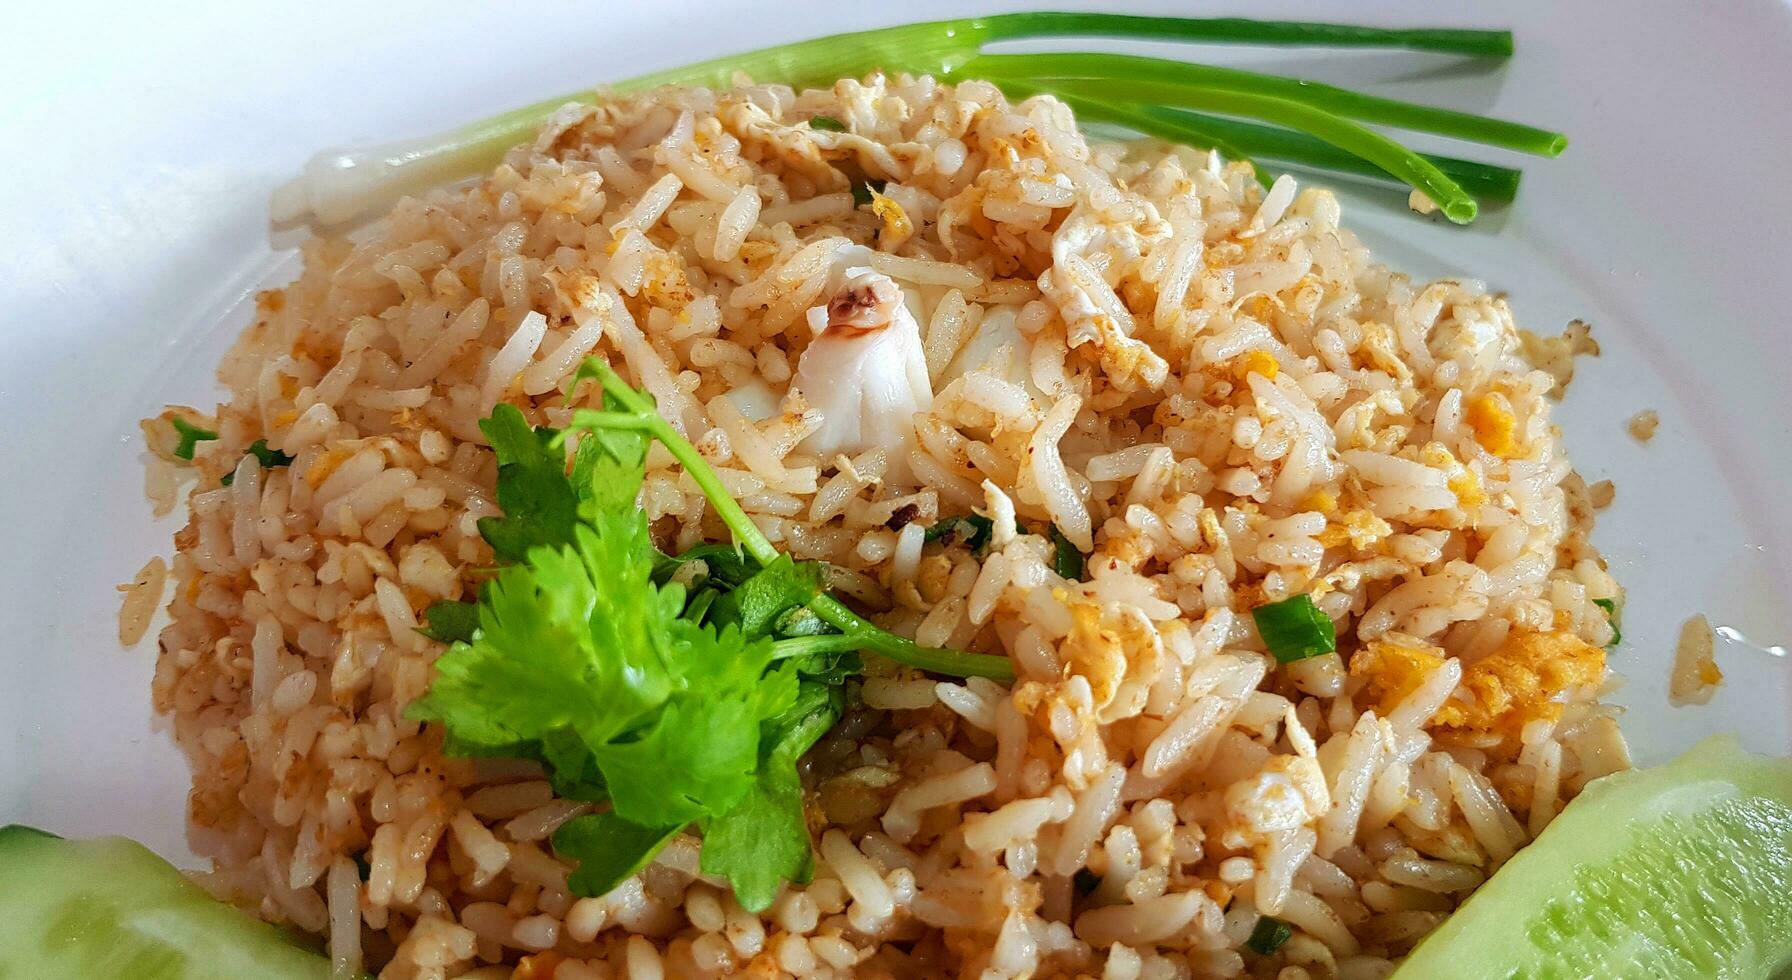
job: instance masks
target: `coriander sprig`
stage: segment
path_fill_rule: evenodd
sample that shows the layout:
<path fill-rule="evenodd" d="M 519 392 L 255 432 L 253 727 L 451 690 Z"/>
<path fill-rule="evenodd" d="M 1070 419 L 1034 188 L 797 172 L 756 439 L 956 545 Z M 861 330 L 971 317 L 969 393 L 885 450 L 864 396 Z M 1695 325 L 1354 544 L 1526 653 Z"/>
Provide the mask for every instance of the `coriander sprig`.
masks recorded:
<path fill-rule="evenodd" d="M 701 453 L 658 413 L 650 399 L 632 387 L 603 362 L 592 358 L 581 369 L 576 379 L 595 378 L 617 409 L 578 409 L 573 415 L 569 430 L 643 432 L 655 438 L 682 465 L 739 544 L 760 566 L 772 564 L 781 554 L 729 493 Z M 860 644 L 860 648 L 918 669 L 957 676 L 982 676 L 1006 682 L 1014 678 L 1013 665 L 1004 657 L 926 647 L 876 626 L 824 591 L 807 605 L 814 614 Z"/>
<path fill-rule="evenodd" d="M 568 885 L 579 895 L 604 895 L 644 866 L 672 839 L 694 824 L 704 835 L 701 870 L 729 880 L 741 905 L 756 912 L 770 904 L 785 881 L 807 881 L 813 864 L 797 762 L 845 711 L 848 679 L 861 670 L 860 652 L 872 652 L 938 673 L 1013 678 L 1006 658 L 921 647 L 864 619 L 827 594 L 821 562 L 792 560 L 765 538 L 690 442 L 660 416 L 651 399 L 594 358 L 573 379 L 598 381 L 605 407 L 577 409 L 567 430 L 531 426 L 517 407 L 501 403 L 479 424 L 497 459 L 496 499 L 502 514 L 481 518 L 477 528 L 500 564 L 472 602 L 441 602 L 427 609 L 424 634 L 446 643 L 427 693 L 407 709 L 407 717 L 443 726 L 449 753 L 535 759 L 545 767 L 559 796 L 601 805 L 561 827 L 552 838 L 557 853 L 578 863 Z M 657 440 L 681 463 L 728 526 L 736 544 L 705 544 L 677 556 L 657 551 L 638 500 L 652 440 Z"/>

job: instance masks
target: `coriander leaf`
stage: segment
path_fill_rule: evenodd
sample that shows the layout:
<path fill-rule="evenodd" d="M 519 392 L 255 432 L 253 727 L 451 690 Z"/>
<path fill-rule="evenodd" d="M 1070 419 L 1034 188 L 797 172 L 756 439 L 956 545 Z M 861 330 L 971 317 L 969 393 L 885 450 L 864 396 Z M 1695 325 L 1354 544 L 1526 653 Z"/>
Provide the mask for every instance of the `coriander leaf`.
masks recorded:
<path fill-rule="evenodd" d="M 718 624 L 736 624 L 747 637 L 756 638 L 773 634 L 773 624 L 783 615 L 812 601 L 822 590 L 823 566 L 818 562 L 794 562 L 787 556 L 781 556 L 717 599 L 709 611 L 709 619 Z"/>
<path fill-rule="evenodd" d="M 794 764 L 763 769 L 743 799 L 723 815 L 705 822 L 700 864 L 703 873 L 727 877 L 739 904 L 750 912 L 759 912 L 771 904 L 784 880 L 806 884 L 813 876 L 812 843 L 803 810 L 802 788 Z"/>
<path fill-rule="evenodd" d="M 571 548 L 536 547 L 527 552 L 527 563 L 502 568 L 486 588 L 480 610 L 480 633 L 473 643 L 455 645 L 436 662 L 436 678 L 429 691 L 410 711 L 412 717 L 443 722 L 455 735 L 475 743 L 493 745 L 537 739 L 550 732 L 575 727 L 587 742 L 604 742 L 646 722 L 679 682 L 672 670 L 669 626 L 683 606 L 682 588 L 655 589 L 647 579 L 651 570 L 644 517 L 633 510 L 624 515 L 603 515 L 595 525 L 578 525 Z"/>
<path fill-rule="evenodd" d="M 189 461 L 194 459 L 197 442 L 218 440 L 219 436 L 217 432 L 196 426 L 177 415 L 172 415 L 170 420 L 180 439 L 171 454 L 178 458 Z"/>
<path fill-rule="evenodd" d="M 421 634 L 433 640 L 444 643 L 471 642 L 478 627 L 478 608 L 477 603 L 443 600 L 431 604 L 425 611 L 427 626 L 417 629 Z"/>
<path fill-rule="evenodd" d="M 643 482 L 648 439 L 644 432 L 624 430 L 587 430 L 574 454 L 571 483 L 582 507 L 604 510 L 620 510 L 633 506 Z"/>
<path fill-rule="evenodd" d="M 1080 581 L 1084 575 L 1085 561 L 1083 554 L 1069 540 L 1054 522 L 1050 528 L 1050 539 L 1054 546 L 1053 569 L 1060 577 L 1073 581 Z"/>
<path fill-rule="evenodd" d="M 797 695 L 797 671 L 786 663 L 767 673 L 772 648 L 768 640 L 745 641 L 736 628 L 718 631 L 680 619 L 669 624 L 681 670 L 700 683 L 674 693 L 652 724 L 624 739 L 600 743 L 585 737 L 603 772 L 617 813 L 638 823 L 688 821 L 728 809 L 749 789 L 757 762 L 761 722 L 786 711 Z"/>
<path fill-rule="evenodd" d="M 645 868 L 665 845 L 684 829 L 684 824 L 648 827 L 633 823 L 609 812 L 579 816 L 562 825 L 551 837 L 556 854 L 578 861 L 578 865 L 567 880 L 576 895 L 601 896 L 613 890 L 625 880 Z"/>
<path fill-rule="evenodd" d="M 515 562 L 523 560 L 532 547 L 570 544 L 578 517 L 579 498 L 566 474 L 565 452 L 551 444 L 557 433 L 551 429 L 533 429 L 516 407 L 501 403 L 479 425 L 498 458 L 497 497 L 505 516 L 481 518 L 477 523 L 480 532 L 500 558 Z"/>
<path fill-rule="evenodd" d="M 704 823 L 704 844 L 699 861 L 703 872 L 727 877 L 739 903 L 754 913 L 770 906 L 784 880 L 806 883 L 813 875 L 813 857 L 796 763 L 831 728 L 840 715 L 843 702 L 838 688 L 804 681 L 795 700 L 781 715 L 766 722 L 761 736 L 762 760 L 752 789 L 729 811 Z"/>

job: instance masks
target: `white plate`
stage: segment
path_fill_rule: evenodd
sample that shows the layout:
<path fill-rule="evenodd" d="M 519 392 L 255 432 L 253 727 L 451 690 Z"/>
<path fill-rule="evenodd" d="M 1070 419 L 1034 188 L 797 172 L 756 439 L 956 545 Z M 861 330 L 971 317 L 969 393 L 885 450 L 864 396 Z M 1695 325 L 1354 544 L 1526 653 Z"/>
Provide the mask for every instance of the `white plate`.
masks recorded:
<path fill-rule="evenodd" d="M 164 731 L 152 730 L 148 693 L 154 647 L 117 648 L 115 591 L 151 553 L 168 553 L 173 523 L 152 524 L 142 493 L 136 420 L 170 402 L 211 405 L 215 362 L 244 323 L 241 298 L 282 272 L 266 226 L 266 194 L 318 148 L 427 132 L 606 79 L 815 34 L 872 26 L 897 11 L 829 2 L 772 7 L 687 1 L 629 5 L 523 0 L 471 9 L 420 0 L 189 5 L 64 3 L 16 9 L 0 42 L 0 340 L 0 511 L 11 550 L 0 566 L 0 822 L 23 821 L 68 834 L 125 833 L 181 857 L 187 772 Z M 1520 52 L 1503 70 L 1402 53 L 1208 49 L 1206 58 L 1245 62 L 1561 128 L 1574 142 L 1559 162 L 1530 161 L 1518 206 L 1463 231 L 1401 214 L 1388 192 L 1349 195 L 1346 217 L 1389 262 L 1419 275 L 1473 275 L 1508 293 L 1527 327 L 1551 333 L 1576 316 L 1591 321 L 1605 354 L 1583 364 L 1560 416 L 1574 459 L 1589 479 L 1614 478 L 1620 490 L 1595 536 L 1630 592 L 1617 668 L 1628 677 L 1626 730 L 1641 762 L 1659 761 L 1707 732 L 1738 730 L 1751 748 L 1784 753 L 1792 742 L 1788 663 L 1735 645 L 1719 645 L 1727 682 L 1709 707 L 1671 710 L 1664 701 L 1667 666 L 1679 623 L 1700 611 L 1766 644 L 1792 641 L 1787 602 L 1792 518 L 1780 498 L 1792 484 L 1786 267 L 1792 259 L 1792 11 L 1775 0 L 1614 8 L 1607 3 L 1486 3 L 1439 14 L 1418 1 L 1364 7 L 1346 2 L 1232 4 L 1252 16 L 1513 28 Z M 1661 433 L 1646 447 L 1625 436 L 1624 420 L 1645 407 L 1661 412 Z M 959 4 L 910 0 L 899 13 L 913 20 L 964 14 Z M 1139 3 L 1138 12 L 1188 12 L 1186 2 Z"/>

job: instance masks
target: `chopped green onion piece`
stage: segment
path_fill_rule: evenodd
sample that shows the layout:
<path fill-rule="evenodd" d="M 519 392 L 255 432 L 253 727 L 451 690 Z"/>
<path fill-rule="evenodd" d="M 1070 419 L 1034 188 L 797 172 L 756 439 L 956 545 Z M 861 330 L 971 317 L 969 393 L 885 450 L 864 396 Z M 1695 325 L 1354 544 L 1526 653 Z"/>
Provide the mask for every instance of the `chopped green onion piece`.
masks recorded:
<path fill-rule="evenodd" d="M 1050 528 L 1049 536 L 1054 546 L 1053 568 L 1060 577 L 1073 581 L 1080 581 L 1083 577 L 1085 566 L 1084 556 L 1053 522 Z"/>
<path fill-rule="evenodd" d="M 291 465 L 295 458 L 278 450 L 270 450 L 265 439 L 258 439 L 247 448 L 246 453 L 255 456 L 264 469 Z M 220 481 L 221 486 L 231 486 L 234 481 L 234 471 L 224 474 Z"/>
<path fill-rule="evenodd" d="M 1245 945 L 1254 952 L 1266 956 L 1271 955 L 1284 945 L 1292 936 L 1292 928 L 1281 920 L 1268 916 L 1261 916 L 1255 925 Z"/>
<path fill-rule="evenodd" d="M 1593 600 L 1594 604 L 1604 610 L 1612 630 L 1612 638 L 1607 645 L 1608 649 L 1617 647 L 1621 642 L 1622 637 L 1621 628 L 1621 608 L 1615 599 L 1607 598 Z"/>
<path fill-rule="evenodd" d="M 835 132 L 846 131 L 847 127 L 841 120 L 830 116 L 818 115 L 809 119 L 810 127 L 815 130 Z"/>
<path fill-rule="evenodd" d="M 926 529 L 923 539 L 926 544 L 954 536 L 974 553 L 979 552 L 987 545 L 993 533 L 993 520 L 981 514 L 945 517 Z"/>
<path fill-rule="evenodd" d="M 177 415 L 171 417 L 171 422 L 180 437 L 177 445 L 173 452 L 174 457 L 189 461 L 193 460 L 197 443 L 204 441 L 216 441 L 219 437 L 217 432 L 194 426 Z"/>
<path fill-rule="evenodd" d="M 290 465 L 296 458 L 278 450 L 270 449 L 265 439 L 258 439 L 248 447 L 247 452 L 255 456 L 263 468 L 272 468 Z"/>
<path fill-rule="evenodd" d="M 1260 606 L 1252 610 L 1252 615 L 1264 644 L 1279 663 L 1287 664 L 1336 651 L 1335 624 L 1317 606 L 1309 595 L 1301 594 L 1288 599 Z"/>

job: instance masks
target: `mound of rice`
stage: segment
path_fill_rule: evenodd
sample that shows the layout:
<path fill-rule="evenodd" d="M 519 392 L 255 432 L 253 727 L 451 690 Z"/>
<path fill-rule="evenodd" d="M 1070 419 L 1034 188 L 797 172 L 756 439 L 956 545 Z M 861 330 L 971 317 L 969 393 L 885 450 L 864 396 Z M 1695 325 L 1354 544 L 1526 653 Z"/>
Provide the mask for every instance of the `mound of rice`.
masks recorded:
<path fill-rule="evenodd" d="M 1507 304 L 1470 281 L 1416 284 L 1371 262 L 1326 190 L 1257 186 L 1246 168 L 1182 148 L 1088 144 L 1064 106 L 1046 97 L 1011 105 L 990 84 L 875 77 L 799 94 L 778 86 L 663 91 L 567 110 L 478 184 L 405 200 L 371 228 L 309 242 L 300 279 L 260 298 L 258 316 L 220 368 L 231 399 L 211 414 L 179 408 L 148 422 L 152 494 L 170 509 L 182 480 L 197 480 L 170 569 L 172 623 L 162 632 L 153 698 L 193 763 L 192 834 L 214 892 L 326 939 L 340 977 L 365 968 L 387 978 L 918 977 L 1379 977 L 1594 777 L 1628 764 L 1611 709 L 1600 704 L 1610 627 L 1594 601 L 1619 594 L 1586 536 L 1602 496 L 1573 473 L 1549 419 L 1554 378 L 1528 360 Z M 748 511 L 783 550 L 832 563 L 835 587 L 883 624 L 923 642 L 1009 655 L 1017 683 L 939 680 L 874 662 L 846 719 L 806 760 L 819 870 L 756 916 L 698 871 L 699 838 L 688 835 L 612 895 L 576 898 L 546 838 L 588 805 L 556 799 L 535 764 L 444 757 L 439 732 L 404 719 L 442 648 L 414 631 L 430 602 L 470 596 L 491 556 L 474 522 L 493 513 L 494 460 L 475 423 L 502 399 L 547 425 L 571 413 L 558 385 L 590 354 L 614 362 L 695 440 Z M 795 449 L 823 418 L 787 388 L 830 277 L 847 261 L 892 277 L 916 317 L 935 396 L 904 459 L 891 446 L 817 459 Z M 1305 592 L 1336 622 L 1341 652 L 1282 666 L 1265 652 L 1249 610 Z M 694 485 L 657 452 L 641 499 L 665 548 L 683 548 L 722 532 Z M 986 552 L 924 540 L 924 526 L 975 510 L 995 521 Z M 1085 582 L 1054 574 L 1048 521 L 1089 554 Z M 190 466 L 172 455 L 174 415 L 217 429 Z M 1294 930 L 1272 956 L 1246 946 L 1265 914 Z M 293 462 L 267 468 L 247 447 L 260 438 Z M 854 203 L 853 181 L 887 182 L 869 206 Z M 845 133 L 809 128 L 818 113 L 846 122 Z M 127 634 L 147 617 L 136 596 Z"/>

